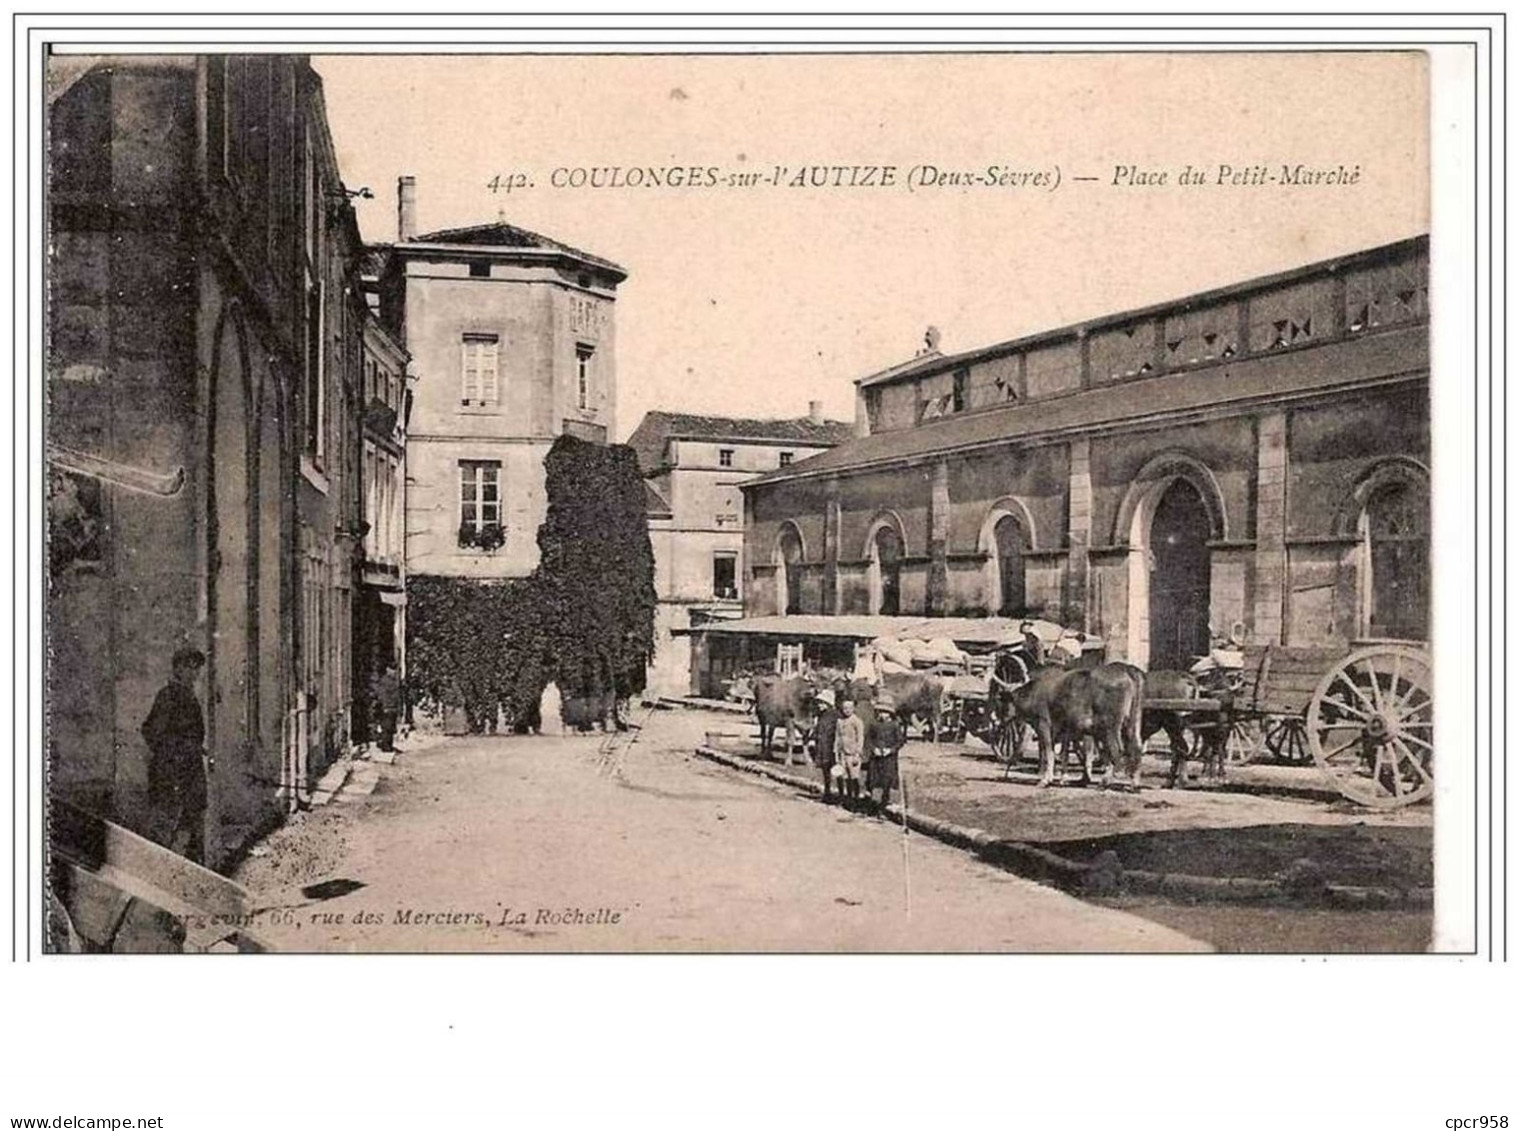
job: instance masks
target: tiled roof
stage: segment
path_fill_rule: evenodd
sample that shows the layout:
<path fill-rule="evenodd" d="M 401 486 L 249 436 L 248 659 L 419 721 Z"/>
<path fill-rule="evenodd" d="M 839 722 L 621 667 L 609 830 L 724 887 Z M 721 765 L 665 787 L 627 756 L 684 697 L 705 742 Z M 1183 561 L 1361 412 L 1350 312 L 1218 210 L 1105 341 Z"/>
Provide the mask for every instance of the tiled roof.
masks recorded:
<path fill-rule="evenodd" d="M 646 475 L 664 465 L 667 442 L 672 439 L 745 440 L 772 440 L 776 442 L 824 448 L 839 444 L 853 436 L 853 425 L 836 421 L 813 422 L 809 417 L 785 419 L 736 418 L 661 411 L 647 412 L 627 442 L 637 454 L 640 467 Z"/>
<path fill-rule="evenodd" d="M 646 514 L 651 518 L 668 518 L 673 517 L 673 511 L 670 505 L 659 492 L 652 485 L 644 481 Z"/>
<path fill-rule="evenodd" d="M 857 438 L 793 466 L 769 472 L 743 483 L 744 488 L 786 479 L 839 471 L 1045 435 L 1138 423 L 1238 403 L 1301 396 L 1417 374 L 1429 370 L 1428 327 L 1419 323 L 1366 336 L 1202 367 L 1194 370 L 1117 383 L 1043 400 L 959 414 L 913 428 L 883 432 Z"/>
<path fill-rule="evenodd" d="M 869 386 L 897 379 L 921 370 L 926 370 L 941 366 L 955 359 L 962 355 L 946 355 L 935 349 L 860 379 L 858 383 L 862 386 Z"/>
<path fill-rule="evenodd" d="M 419 235 L 395 246 L 404 247 L 406 243 L 438 244 L 471 247 L 499 247 L 532 249 L 560 252 L 626 278 L 627 270 L 612 262 L 546 236 L 502 222 L 439 230 Z"/>

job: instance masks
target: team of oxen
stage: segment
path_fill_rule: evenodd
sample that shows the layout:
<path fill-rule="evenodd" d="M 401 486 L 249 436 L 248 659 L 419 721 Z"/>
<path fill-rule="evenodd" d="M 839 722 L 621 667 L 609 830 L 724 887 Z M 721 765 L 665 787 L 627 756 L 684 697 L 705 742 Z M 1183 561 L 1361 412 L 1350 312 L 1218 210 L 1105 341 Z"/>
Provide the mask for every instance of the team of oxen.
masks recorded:
<path fill-rule="evenodd" d="M 1170 784 L 1177 785 L 1192 747 L 1185 730 L 1193 724 L 1177 702 L 1201 699 L 1202 690 L 1196 677 L 1186 672 L 1146 672 L 1126 663 L 1110 662 L 1090 667 L 1032 664 L 1015 650 L 1005 650 L 997 655 L 984 701 L 971 711 L 951 693 L 951 680 L 927 671 L 889 671 L 876 684 L 823 669 L 796 676 L 769 674 L 739 676 L 729 688 L 730 697 L 751 701 L 759 724 L 762 753 L 771 755 L 778 730 L 785 730 L 785 760 L 790 765 L 799 736 L 804 746 L 812 726 L 818 692 L 831 689 L 837 702 L 850 698 L 868 726 L 879 702 L 887 701 L 905 731 L 917 725 L 937 743 L 945 732 L 963 740 L 966 733 L 975 733 L 1012 763 L 1029 731 L 1037 738 L 1040 762 L 1039 785 L 1048 786 L 1064 773 L 1073 750 L 1079 752 L 1083 783 L 1092 783 L 1099 759 L 1105 763 L 1104 781 L 1139 788 L 1144 743 L 1159 730 L 1168 734 L 1172 756 Z M 1209 773 L 1222 774 L 1222 761 L 1213 742 L 1200 743 Z"/>

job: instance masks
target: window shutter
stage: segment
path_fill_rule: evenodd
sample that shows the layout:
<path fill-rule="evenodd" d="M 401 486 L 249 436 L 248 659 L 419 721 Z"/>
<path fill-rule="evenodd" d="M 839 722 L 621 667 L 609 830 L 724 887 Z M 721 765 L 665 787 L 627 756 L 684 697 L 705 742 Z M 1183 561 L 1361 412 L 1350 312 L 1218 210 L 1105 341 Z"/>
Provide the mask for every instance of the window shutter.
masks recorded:
<path fill-rule="evenodd" d="M 493 404 L 498 402 L 498 361 L 497 357 L 498 345 L 496 341 L 480 342 L 480 396 L 483 403 Z"/>
<path fill-rule="evenodd" d="M 461 399 L 464 404 L 471 405 L 495 404 L 499 401 L 498 358 L 499 342 L 495 336 L 475 335 L 466 335 L 462 344 L 463 369 L 462 376 Z"/>
<path fill-rule="evenodd" d="M 464 365 L 461 395 L 464 404 L 474 404 L 479 398 L 478 343 L 466 339 L 463 350 Z"/>

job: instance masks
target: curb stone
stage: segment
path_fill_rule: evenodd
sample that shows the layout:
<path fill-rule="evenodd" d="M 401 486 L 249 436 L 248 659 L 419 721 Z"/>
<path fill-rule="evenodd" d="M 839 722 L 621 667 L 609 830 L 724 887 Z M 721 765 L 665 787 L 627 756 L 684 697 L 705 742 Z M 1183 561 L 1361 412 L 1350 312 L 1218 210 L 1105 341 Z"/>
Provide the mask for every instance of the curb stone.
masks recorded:
<path fill-rule="evenodd" d="M 378 785 L 380 774 L 377 764 L 363 764 L 355 769 L 341 789 L 337 791 L 334 801 L 349 803 L 366 798 L 372 794 Z"/>
<path fill-rule="evenodd" d="M 953 846 L 965 849 L 992 864 L 1022 877 L 1081 894 L 1154 894 L 1184 902 L 1258 903 L 1263 902 L 1325 904 L 1344 909 L 1427 909 L 1433 906 L 1433 888 L 1419 888 L 1406 891 L 1328 883 L 1312 894 L 1315 898 L 1291 900 L 1289 888 L 1278 880 L 1241 877 L 1218 877 L 1122 869 L 1115 853 L 1106 853 L 1091 864 L 1071 860 L 1033 844 L 999 839 L 981 829 L 965 827 L 934 816 L 908 812 L 907 827 Z M 779 768 L 743 759 L 710 746 L 698 746 L 697 756 L 821 796 L 822 785 Z M 902 818 L 900 805 L 893 803 L 886 810 L 899 824 Z"/>
<path fill-rule="evenodd" d="M 750 707 L 739 703 L 695 697 L 661 696 L 655 701 L 658 706 L 667 707 L 678 707 L 705 710 L 738 715 L 752 715 Z"/>
<path fill-rule="evenodd" d="M 310 803 L 312 807 L 324 806 L 331 802 L 347 781 L 354 764 L 352 757 L 344 757 L 334 762 L 323 775 L 312 792 Z"/>

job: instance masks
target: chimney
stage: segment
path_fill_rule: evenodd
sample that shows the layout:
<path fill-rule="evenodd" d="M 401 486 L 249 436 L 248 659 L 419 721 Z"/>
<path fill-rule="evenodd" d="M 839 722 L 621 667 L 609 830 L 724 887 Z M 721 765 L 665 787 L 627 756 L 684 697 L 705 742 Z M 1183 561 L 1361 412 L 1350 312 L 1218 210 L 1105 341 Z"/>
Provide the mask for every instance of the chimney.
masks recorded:
<path fill-rule="evenodd" d="M 811 424 L 816 425 L 822 425 L 824 422 L 824 416 L 822 402 L 817 400 L 810 400 L 809 405 L 808 418 Z"/>
<path fill-rule="evenodd" d="M 416 176 L 406 175 L 398 178 L 397 191 L 398 241 L 407 241 L 416 237 Z"/>

